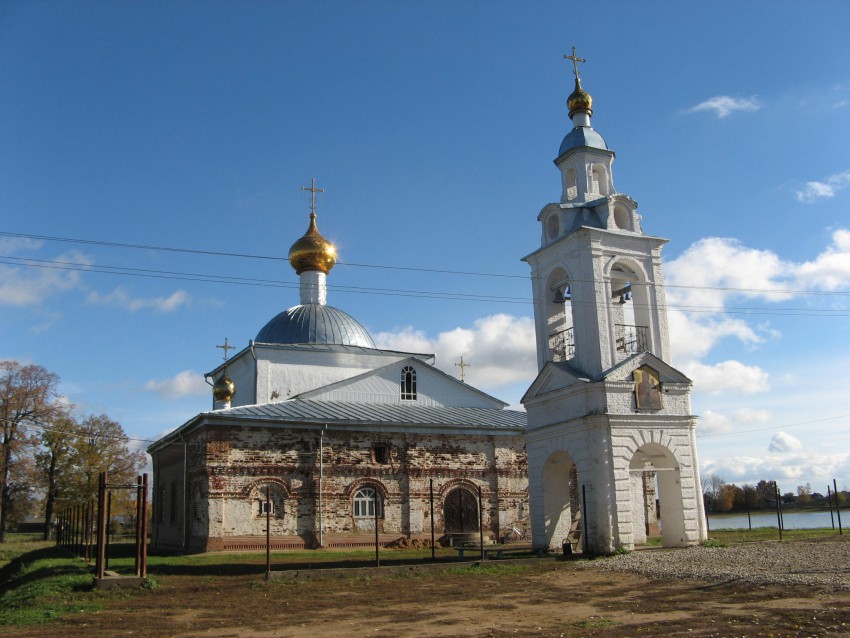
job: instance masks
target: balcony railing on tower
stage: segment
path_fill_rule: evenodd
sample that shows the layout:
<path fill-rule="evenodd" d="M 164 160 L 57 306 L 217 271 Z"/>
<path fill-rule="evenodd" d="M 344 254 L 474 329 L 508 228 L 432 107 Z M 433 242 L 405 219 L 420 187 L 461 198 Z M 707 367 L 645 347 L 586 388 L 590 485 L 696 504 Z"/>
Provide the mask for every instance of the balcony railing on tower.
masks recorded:
<path fill-rule="evenodd" d="M 615 324 L 616 346 L 617 352 L 629 355 L 634 354 L 648 350 L 648 326 L 642 326 L 619 324 Z"/>
<path fill-rule="evenodd" d="M 573 328 L 571 327 L 552 333 L 549 338 L 549 347 L 552 357 L 552 362 L 562 362 L 571 359 L 575 356 L 575 346 L 573 334 Z"/>

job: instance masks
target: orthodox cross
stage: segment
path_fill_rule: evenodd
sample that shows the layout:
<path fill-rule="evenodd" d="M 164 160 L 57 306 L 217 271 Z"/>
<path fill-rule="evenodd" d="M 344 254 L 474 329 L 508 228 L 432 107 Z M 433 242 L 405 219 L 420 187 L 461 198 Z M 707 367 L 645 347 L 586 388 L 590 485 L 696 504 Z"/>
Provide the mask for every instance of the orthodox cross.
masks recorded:
<path fill-rule="evenodd" d="M 324 189 L 318 188 L 315 187 L 315 178 L 311 178 L 311 187 L 301 187 L 302 191 L 311 191 L 311 214 L 315 215 L 315 196 L 317 192 L 324 192 Z"/>
<path fill-rule="evenodd" d="M 228 345 L 228 340 L 226 337 L 225 340 L 224 345 L 216 345 L 217 348 L 220 348 L 224 350 L 224 354 L 223 359 L 226 364 L 227 361 L 227 353 L 229 349 L 236 349 L 236 347 Z"/>
<path fill-rule="evenodd" d="M 462 355 L 459 363 L 455 363 L 454 365 L 461 368 L 461 381 L 465 383 L 465 367 L 470 367 L 471 364 L 465 363 L 463 359 Z"/>
<path fill-rule="evenodd" d="M 573 45 L 572 50 L 572 55 L 563 55 L 564 58 L 572 61 L 574 68 L 574 73 L 576 80 L 580 80 L 580 78 L 577 64 L 579 62 L 586 63 L 586 59 L 577 57 L 576 54 L 576 49 Z"/>

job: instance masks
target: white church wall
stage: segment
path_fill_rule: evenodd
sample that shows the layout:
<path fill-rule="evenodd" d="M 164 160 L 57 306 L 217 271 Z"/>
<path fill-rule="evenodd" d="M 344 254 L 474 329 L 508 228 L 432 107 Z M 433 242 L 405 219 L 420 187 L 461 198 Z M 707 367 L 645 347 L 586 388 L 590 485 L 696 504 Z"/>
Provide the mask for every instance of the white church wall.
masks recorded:
<path fill-rule="evenodd" d="M 305 392 L 350 378 L 395 361 L 404 359 L 406 355 L 374 355 L 355 351 L 345 352 L 318 349 L 309 349 L 257 347 L 258 367 L 257 390 L 257 403 L 283 401 Z"/>
<path fill-rule="evenodd" d="M 339 384 L 325 392 L 310 395 L 310 399 L 349 401 L 364 403 L 376 403 L 410 405 L 492 408 L 501 408 L 504 404 L 434 370 L 425 362 L 411 363 L 408 359 L 383 368 L 364 378 L 354 379 L 349 383 Z M 412 366 L 416 372 L 416 400 L 402 400 L 400 390 L 402 368 Z"/>

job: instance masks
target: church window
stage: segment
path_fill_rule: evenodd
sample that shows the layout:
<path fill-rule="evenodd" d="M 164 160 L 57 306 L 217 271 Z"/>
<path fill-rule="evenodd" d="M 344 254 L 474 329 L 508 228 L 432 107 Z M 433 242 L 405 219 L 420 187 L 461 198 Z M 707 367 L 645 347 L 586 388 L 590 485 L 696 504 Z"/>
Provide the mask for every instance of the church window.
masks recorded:
<path fill-rule="evenodd" d="M 416 370 L 411 366 L 405 366 L 401 371 L 401 400 L 416 400 L 417 396 L 416 381 Z"/>
<path fill-rule="evenodd" d="M 630 230 L 630 215 L 628 209 L 623 206 L 616 206 L 614 210 L 614 221 L 617 228 L 625 230 Z"/>
<path fill-rule="evenodd" d="M 253 508 L 254 516 L 261 517 L 265 517 L 267 514 L 276 518 L 281 518 L 284 514 L 284 501 L 285 495 L 279 486 L 275 484 L 265 484 L 255 488 L 254 494 L 254 504 Z"/>
<path fill-rule="evenodd" d="M 356 492 L 353 503 L 354 517 L 359 518 L 374 518 L 376 502 L 377 500 L 378 513 L 378 517 L 383 518 L 383 510 L 380 496 L 375 488 L 366 486 L 361 488 Z"/>
<path fill-rule="evenodd" d="M 372 451 L 373 462 L 377 464 L 388 464 L 390 459 L 390 447 L 386 444 L 377 444 L 373 446 Z"/>

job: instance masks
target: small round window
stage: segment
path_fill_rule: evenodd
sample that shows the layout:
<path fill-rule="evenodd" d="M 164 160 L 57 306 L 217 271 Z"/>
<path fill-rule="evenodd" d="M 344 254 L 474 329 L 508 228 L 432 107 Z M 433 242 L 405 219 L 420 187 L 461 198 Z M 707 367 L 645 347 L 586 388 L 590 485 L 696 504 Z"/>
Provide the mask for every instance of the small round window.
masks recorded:
<path fill-rule="evenodd" d="M 630 230 L 630 215 L 628 210 L 622 206 L 615 207 L 614 216 L 614 221 L 617 228 L 625 230 Z"/>

